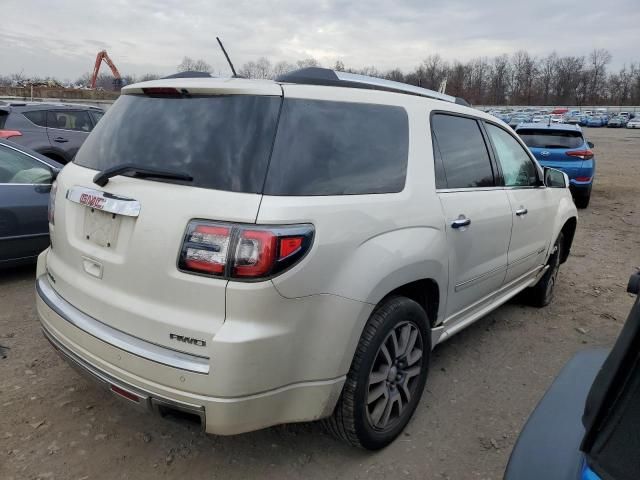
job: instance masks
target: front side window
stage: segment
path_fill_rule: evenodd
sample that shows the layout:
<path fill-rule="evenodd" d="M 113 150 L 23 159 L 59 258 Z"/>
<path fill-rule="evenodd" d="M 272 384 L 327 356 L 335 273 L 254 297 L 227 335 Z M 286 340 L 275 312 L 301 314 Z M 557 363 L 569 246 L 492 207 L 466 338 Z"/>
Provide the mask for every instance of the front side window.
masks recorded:
<path fill-rule="evenodd" d="M 487 132 L 493 145 L 502 170 L 505 186 L 536 186 L 538 183 L 537 170 L 532 160 L 519 142 L 503 129 L 491 124 L 485 124 Z"/>
<path fill-rule="evenodd" d="M 467 188 L 490 187 L 495 185 L 489 154 L 479 126 L 475 119 L 445 114 L 434 114 L 431 121 L 436 161 L 441 161 L 445 176 L 447 188 Z M 436 179 L 438 188 L 442 187 L 442 179 Z M 436 173 L 439 169 L 436 162 Z"/>
<path fill-rule="evenodd" d="M 47 126 L 51 128 L 80 131 L 88 133 L 93 129 L 89 115 L 86 111 L 48 111 Z"/>
<path fill-rule="evenodd" d="M 31 157 L 10 148 L 0 145 L 0 184 L 50 184 L 52 179 L 51 171 L 45 164 Z"/>
<path fill-rule="evenodd" d="M 405 109 L 395 106 L 343 102 L 285 98 L 264 193 L 271 195 L 342 195 L 388 193 L 399 192 L 404 188 L 407 168 L 409 141 L 408 117 Z"/>

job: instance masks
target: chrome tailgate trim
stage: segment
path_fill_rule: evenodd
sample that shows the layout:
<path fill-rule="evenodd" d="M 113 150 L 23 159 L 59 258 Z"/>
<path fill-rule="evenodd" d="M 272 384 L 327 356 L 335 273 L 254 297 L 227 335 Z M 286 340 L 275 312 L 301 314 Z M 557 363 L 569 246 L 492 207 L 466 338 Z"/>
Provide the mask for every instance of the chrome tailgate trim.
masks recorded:
<path fill-rule="evenodd" d="M 133 336 L 109 326 L 82 312 L 62 298 L 52 287 L 45 275 L 36 280 L 36 289 L 40 298 L 63 319 L 88 334 L 110 345 L 126 352 L 154 362 L 178 369 L 201 374 L 208 374 L 210 369 L 210 357 L 196 355 L 175 350 L 149 342 Z"/>
<path fill-rule="evenodd" d="M 136 200 L 130 198 L 117 196 L 109 193 L 81 186 L 75 186 L 68 189 L 66 194 L 66 198 L 75 203 L 107 212 L 115 214 L 133 217 L 138 217 L 141 209 L 140 203 Z"/>

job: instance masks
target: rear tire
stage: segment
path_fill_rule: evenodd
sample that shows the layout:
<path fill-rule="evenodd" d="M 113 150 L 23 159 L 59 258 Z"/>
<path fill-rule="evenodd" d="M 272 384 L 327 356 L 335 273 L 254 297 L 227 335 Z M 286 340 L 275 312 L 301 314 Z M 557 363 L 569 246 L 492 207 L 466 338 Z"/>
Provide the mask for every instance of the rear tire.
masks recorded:
<path fill-rule="evenodd" d="M 379 306 L 368 320 L 359 342 L 341 395 L 332 416 L 324 421 L 325 427 L 335 437 L 351 445 L 373 450 L 381 449 L 393 441 L 402 431 L 412 417 L 422 395 L 427 377 L 431 347 L 429 321 L 424 309 L 417 302 L 404 297 L 391 297 Z"/>
<path fill-rule="evenodd" d="M 585 194 L 581 194 L 577 195 L 574 199 L 574 202 L 577 208 L 582 209 L 584 209 L 588 207 L 590 201 L 591 191 L 590 189 L 589 192 Z"/>
<path fill-rule="evenodd" d="M 554 243 L 553 252 L 550 256 L 547 264 L 549 268 L 535 286 L 530 288 L 528 292 L 528 300 L 531 305 L 540 308 L 545 307 L 551 303 L 554 297 L 554 292 L 564 247 L 564 234 L 561 232 Z"/>

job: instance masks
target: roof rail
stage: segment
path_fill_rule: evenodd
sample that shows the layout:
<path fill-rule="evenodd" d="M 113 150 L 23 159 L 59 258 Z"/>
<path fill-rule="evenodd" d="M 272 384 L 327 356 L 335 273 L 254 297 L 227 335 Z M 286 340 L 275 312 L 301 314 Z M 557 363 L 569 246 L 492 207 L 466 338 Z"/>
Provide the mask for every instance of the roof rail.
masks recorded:
<path fill-rule="evenodd" d="M 357 88 L 379 90 L 415 95 L 462 105 L 466 106 L 470 106 L 466 100 L 427 89 L 404 83 L 373 77 L 317 67 L 309 67 L 290 72 L 277 77 L 275 81 L 286 83 L 319 85 Z"/>

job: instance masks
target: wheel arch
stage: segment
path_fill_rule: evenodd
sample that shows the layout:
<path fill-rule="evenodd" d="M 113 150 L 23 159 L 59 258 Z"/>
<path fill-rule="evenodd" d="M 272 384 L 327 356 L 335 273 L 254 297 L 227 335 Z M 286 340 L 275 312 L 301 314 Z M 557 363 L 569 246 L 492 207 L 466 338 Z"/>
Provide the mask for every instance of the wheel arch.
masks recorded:
<path fill-rule="evenodd" d="M 400 286 L 392 290 L 379 301 L 376 307 L 377 308 L 381 305 L 388 299 L 395 296 L 402 296 L 411 299 L 420 305 L 426 312 L 431 327 L 435 326 L 437 322 L 440 303 L 440 288 L 437 281 L 431 278 L 425 278 L 413 281 Z"/>

